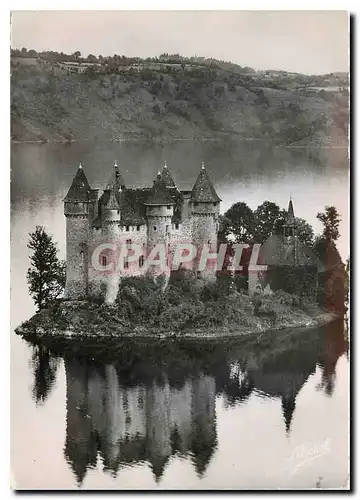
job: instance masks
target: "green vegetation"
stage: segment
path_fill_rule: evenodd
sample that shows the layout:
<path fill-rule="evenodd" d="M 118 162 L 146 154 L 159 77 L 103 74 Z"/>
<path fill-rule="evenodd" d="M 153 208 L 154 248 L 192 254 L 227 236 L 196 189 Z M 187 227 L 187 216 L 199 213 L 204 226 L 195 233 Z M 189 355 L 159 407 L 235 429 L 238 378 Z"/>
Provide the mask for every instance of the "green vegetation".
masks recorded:
<path fill-rule="evenodd" d="M 232 205 L 224 214 L 220 216 L 220 238 L 222 242 L 249 243 L 262 243 L 272 234 L 282 234 L 282 227 L 285 222 L 287 213 L 286 210 L 280 208 L 276 203 L 269 201 L 265 201 L 253 211 L 245 202 L 238 202 Z M 297 232 L 300 241 L 305 244 L 311 247 L 314 242 L 314 231 L 310 224 L 301 218 L 296 218 Z M 331 208 L 336 211 L 335 207 Z"/>
<path fill-rule="evenodd" d="M 271 289 L 294 293 L 298 297 L 308 296 L 312 301 L 316 301 L 321 308 L 342 313 L 346 310 L 346 298 L 349 292 L 349 272 L 342 261 L 335 242 L 339 239 L 339 224 L 341 219 L 335 207 L 326 205 L 324 213 L 318 213 L 317 217 L 324 225 L 323 232 L 315 237 L 312 226 L 301 218 L 296 218 L 298 239 L 313 250 L 325 268 L 317 277 L 314 269 L 304 267 L 295 269 L 288 266 L 269 268 L 263 286 L 271 282 Z M 243 202 L 234 203 L 220 219 L 220 241 L 229 244 L 228 255 L 233 253 L 231 248 L 232 242 L 249 244 L 258 243 L 262 244 L 272 234 L 282 234 L 282 226 L 285 222 L 286 212 L 273 202 L 265 201 L 253 211 Z M 237 278 L 243 289 L 247 289 L 247 269 L 251 251 L 244 250 L 241 264 L 245 268 L 244 275 Z"/>
<path fill-rule="evenodd" d="M 30 233 L 29 238 L 28 247 L 32 252 L 30 258 L 31 266 L 28 270 L 27 274 L 27 278 L 30 294 L 33 298 L 36 305 L 39 310 L 49 307 L 53 301 L 61 295 L 64 289 L 66 274 L 66 267 L 65 262 L 59 260 L 57 256 L 58 251 L 52 237 L 46 233 L 45 229 L 41 226 L 36 226 L 35 232 Z"/>
<path fill-rule="evenodd" d="M 245 274 L 233 276 L 220 273 L 214 283 L 198 279 L 189 271 L 181 270 L 173 274 L 168 281 L 163 277 L 128 277 L 121 280 L 116 300 L 113 305 L 106 305 L 103 299 L 78 301 L 78 302 L 55 300 L 60 296 L 65 284 L 65 263 L 58 262 L 56 244 L 40 225 L 31 233 L 28 246 L 32 251 L 28 280 L 31 293 L 40 312 L 21 326 L 18 332 L 28 338 L 76 332 L 76 336 L 95 336 L 118 337 L 130 335 L 141 336 L 164 334 L 177 336 L 185 334 L 204 336 L 235 335 L 294 326 L 315 325 L 324 311 L 337 314 L 345 313 L 349 289 L 349 259 L 345 268 L 334 243 L 339 236 L 338 229 L 340 218 L 335 207 L 325 207 L 325 212 L 317 215 L 324 225 L 323 233 L 316 237 L 312 247 L 324 265 L 324 271 L 319 275 L 312 269 L 285 266 L 270 268 L 265 280 L 271 281 L 272 295 L 255 294 L 249 297 L 245 263 Z M 266 201 L 253 212 L 243 203 L 237 203 L 227 211 L 222 221 L 228 229 L 234 232 L 238 241 L 254 242 L 253 229 L 260 226 L 262 238 L 276 229 L 283 220 L 284 214 L 275 203 Z M 302 220 L 304 242 L 313 241 L 312 227 Z M 230 234 L 223 231 L 224 241 Z M 250 256 L 245 251 L 245 260 Z"/>
<path fill-rule="evenodd" d="M 332 206 L 325 206 L 325 212 L 317 214 L 317 218 L 322 222 L 324 226 L 322 234 L 315 239 L 314 248 L 315 251 L 325 266 L 325 271 L 320 277 L 318 291 L 318 301 L 321 307 L 329 310 L 346 311 L 349 291 L 349 282 L 350 262 L 348 258 L 346 266 L 342 261 L 336 246 L 336 242 L 340 236 L 339 231 L 339 224 L 341 220 L 336 208 Z"/>
<path fill-rule="evenodd" d="M 90 55 L 82 58 L 79 52 L 69 55 L 49 51 L 38 53 L 26 50 L 12 52 L 11 107 L 11 128 L 12 140 L 27 141 L 115 140 L 130 139 L 166 140 L 181 139 L 255 139 L 286 146 L 327 144 L 335 138 L 338 143 L 347 144 L 348 96 L 339 91 L 333 92 L 322 90 L 332 85 L 345 89 L 347 85 L 347 75 L 309 76 L 283 72 L 259 72 L 227 62 L 195 57 L 191 58 L 164 54 L 157 58 L 139 59 L 116 55 L 108 57 Z M 68 61 L 100 64 L 88 68 L 85 73 L 75 74 L 60 68 L 58 63 Z M 23 64 L 32 57 L 35 64 Z M 320 85 L 321 90 L 307 90 Z"/>
<path fill-rule="evenodd" d="M 171 335 L 176 337 L 188 334 L 201 337 L 238 335 L 294 326 L 315 325 L 321 320 L 322 311 L 314 304 L 282 291 L 276 292 L 270 296 L 260 296 L 256 295 L 252 298 L 232 284 L 229 278 L 218 278 L 217 282 L 212 284 L 188 276 L 180 279 L 173 278 L 164 292 L 163 279 L 141 278 L 126 278 L 122 280 L 116 304 L 110 306 L 98 301 L 66 302 L 54 304 L 47 310 L 41 311 L 20 327 L 17 332 L 30 339 L 51 336 L 71 336 L 73 331 L 77 337 L 99 336 L 106 337 Z"/>

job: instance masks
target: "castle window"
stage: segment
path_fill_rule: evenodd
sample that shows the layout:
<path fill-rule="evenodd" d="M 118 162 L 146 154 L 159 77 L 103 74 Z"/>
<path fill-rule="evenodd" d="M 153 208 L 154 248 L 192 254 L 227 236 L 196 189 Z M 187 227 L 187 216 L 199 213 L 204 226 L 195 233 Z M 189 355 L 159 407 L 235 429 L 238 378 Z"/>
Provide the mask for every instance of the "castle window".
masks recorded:
<path fill-rule="evenodd" d="M 131 245 L 132 243 L 132 240 L 131 239 L 127 239 L 126 241 L 126 245 L 128 249 Z"/>
<path fill-rule="evenodd" d="M 157 227 L 155 226 L 153 228 L 155 232 L 157 229 Z"/>
<path fill-rule="evenodd" d="M 196 274 L 197 278 L 201 278 L 201 271 L 197 271 L 197 276 Z"/>
<path fill-rule="evenodd" d="M 131 229 L 130 228 L 129 226 L 126 226 L 126 230 L 127 232 Z"/>
<path fill-rule="evenodd" d="M 216 201 L 215 203 L 214 201 L 213 206 L 216 207 L 217 205 Z"/>
<path fill-rule="evenodd" d="M 129 268 L 129 264 L 128 259 L 126 256 L 124 259 L 124 268 L 127 269 Z"/>
<path fill-rule="evenodd" d="M 144 257 L 142 254 L 139 258 L 139 266 L 140 268 L 143 267 L 144 263 Z"/>
<path fill-rule="evenodd" d="M 136 229 L 138 230 L 136 231 L 140 231 L 140 225 L 137 225 Z"/>
<path fill-rule="evenodd" d="M 178 230 L 179 229 L 179 225 L 177 222 L 175 225 L 175 229 Z"/>
<path fill-rule="evenodd" d="M 194 202 L 194 206 L 197 207 L 198 205 L 198 203 L 196 202 Z"/>
<path fill-rule="evenodd" d="M 167 209 L 170 210 L 171 208 L 170 204 L 169 206 L 168 204 Z"/>
<path fill-rule="evenodd" d="M 107 264 L 107 260 L 106 256 L 102 256 L 102 266 L 106 266 Z"/>

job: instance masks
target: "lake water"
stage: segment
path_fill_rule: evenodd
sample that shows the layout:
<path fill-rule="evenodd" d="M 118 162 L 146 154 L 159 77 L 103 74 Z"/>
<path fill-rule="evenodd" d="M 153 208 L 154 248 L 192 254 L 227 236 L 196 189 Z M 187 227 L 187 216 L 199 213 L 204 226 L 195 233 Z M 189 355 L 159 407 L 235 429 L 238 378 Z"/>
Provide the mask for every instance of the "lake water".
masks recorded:
<path fill-rule="evenodd" d="M 311 223 L 317 233 L 322 229 L 315 216 L 326 205 L 336 205 L 343 219 L 338 247 L 344 260 L 348 255 L 348 153 L 342 149 L 309 151 L 272 148 L 254 142 L 229 144 L 177 142 L 172 144 L 129 143 L 125 144 L 12 145 L 11 178 L 11 443 L 13 486 L 20 488 L 209 488 L 342 487 L 348 482 L 348 362 L 342 325 L 314 331 L 311 340 L 279 342 L 267 350 L 265 341 L 259 346 L 239 345 L 229 348 L 223 345 L 192 356 L 192 350 L 177 363 L 161 363 L 141 349 L 127 347 L 126 363 L 120 351 L 114 359 L 95 359 L 52 354 L 28 344 L 13 333 L 13 329 L 34 313 L 34 306 L 28 294 L 25 276 L 29 264 L 27 246 L 28 234 L 38 224 L 45 225 L 59 243 L 60 256 L 64 257 L 65 221 L 62 202 L 80 161 L 92 187 L 103 187 L 116 159 L 128 186 L 150 185 L 165 159 L 180 189 L 191 188 L 203 159 L 206 163 L 225 210 L 237 201 L 245 201 L 252 209 L 267 199 L 286 209 L 291 193 L 296 214 Z M 177 354 L 159 350 L 160 359 L 178 360 Z"/>

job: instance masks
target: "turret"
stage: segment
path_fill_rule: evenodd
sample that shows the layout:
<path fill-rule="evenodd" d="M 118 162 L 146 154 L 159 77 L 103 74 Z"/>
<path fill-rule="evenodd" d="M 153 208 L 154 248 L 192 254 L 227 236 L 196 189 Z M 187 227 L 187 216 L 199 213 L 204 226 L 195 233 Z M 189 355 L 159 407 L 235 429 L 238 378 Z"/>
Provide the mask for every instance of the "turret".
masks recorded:
<path fill-rule="evenodd" d="M 103 218 L 103 233 L 108 243 L 114 244 L 118 247 L 121 243 L 120 238 L 121 237 L 120 230 L 120 218 L 121 220 L 120 206 L 118 200 L 117 195 L 113 189 L 106 189 L 104 193 Z M 120 274 L 114 271 L 107 275 L 107 285 L 105 301 L 111 305 L 115 300 L 117 295 L 120 279 Z M 117 260 L 113 255 L 105 257 L 108 265 L 112 261 L 116 270 Z"/>
<path fill-rule="evenodd" d="M 108 181 L 106 189 L 113 190 L 117 193 L 122 190 L 126 188 L 124 180 L 121 174 L 118 166 L 116 160 L 113 167 L 112 172 Z"/>
<path fill-rule="evenodd" d="M 74 179 L 68 192 L 64 200 L 64 212 L 66 219 L 66 264 L 67 266 L 64 298 L 75 300 L 86 296 L 88 279 L 87 273 L 88 267 L 88 245 L 90 222 L 93 214 L 94 196 L 82 167 L 80 164 Z"/>
<path fill-rule="evenodd" d="M 285 220 L 285 222 L 282 227 L 283 231 L 283 235 L 285 242 L 287 246 L 287 251 L 292 258 L 293 265 L 297 265 L 298 260 L 297 255 L 298 255 L 297 242 L 297 226 L 292 200 L 290 197 L 287 214 Z"/>
<path fill-rule="evenodd" d="M 87 216 L 89 212 L 89 204 L 92 202 L 91 189 L 81 164 L 80 164 L 77 171 L 70 188 L 64 200 L 64 212 L 65 216 Z"/>
<path fill-rule="evenodd" d="M 190 200 L 193 223 L 192 233 L 193 243 L 197 248 L 198 255 L 202 250 L 204 245 L 208 245 L 212 253 L 217 251 L 218 218 L 221 200 L 216 192 L 203 162 L 200 172 L 191 192 Z M 202 276 L 214 277 L 216 273 L 216 264 L 211 266 L 207 265 L 205 271 L 198 273 Z"/>
<path fill-rule="evenodd" d="M 166 256 L 168 253 L 170 240 L 172 219 L 174 212 L 175 203 L 173 198 L 161 176 L 161 172 L 158 172 L 157 178 L 154 182 L 147 199 L 144 203 L 146 207 L 146 214 L 148 229 L 148 253 L 158 244 L 164 244 Z"/>
<path fill-rule="evenodd" d="M 120 208 L 118 200 L 114 190 L 107 189 L 105 192 L 108 193 L 108 198 L 103 207 L 104 211 L 104 222 L 105 226 L 113 225 L 120 223 Z"/>
<path fill-rule="evenodd" d="M 193 384 L 191 411 L 192 415 L 191 436 L 191 441 L 190 450 L 192 453 L 192 460 L 199 478 L 203 476 L 208 466 L 217 445 L 216 420 L 215 404 L 216 394 L 216 385 L 214 377 L 212 377 L 201 374 L 198 378 L 194 379 Z"/>
<path fill-rule="evenodd" d="M 291 237 L 296 235 L 296 220 L 295 218 L 293 206 L 292 199 L 290 198 L 288 209 L 286 217 L 285 222 L 282 227 L 283 227 L 283 235 L 286 237 Z"/>
<path fill-rule="evenodd" d="M 176 185 L 173 179 L 169 170 L 166 161 L 161 172 L 161 178 L 167 188 L 175 188 L 176 190 Z"/>

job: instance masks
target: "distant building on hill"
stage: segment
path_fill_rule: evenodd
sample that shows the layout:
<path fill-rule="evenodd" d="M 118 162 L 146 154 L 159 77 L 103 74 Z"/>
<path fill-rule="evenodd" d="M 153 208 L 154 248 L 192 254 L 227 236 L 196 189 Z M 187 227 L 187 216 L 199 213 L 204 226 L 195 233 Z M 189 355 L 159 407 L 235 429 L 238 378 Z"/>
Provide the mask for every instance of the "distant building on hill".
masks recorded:
<path fill-rule="evenodd" d="M 102 64 L 98 63 L 82 62 L 67 61 L 63 61 L 58 63 L 57 62 L 57 66 L 62 69 L 66 70 L 73 73 L 83 73 L 89 68 L 100 68 Z"/>

